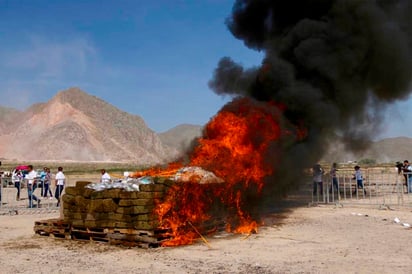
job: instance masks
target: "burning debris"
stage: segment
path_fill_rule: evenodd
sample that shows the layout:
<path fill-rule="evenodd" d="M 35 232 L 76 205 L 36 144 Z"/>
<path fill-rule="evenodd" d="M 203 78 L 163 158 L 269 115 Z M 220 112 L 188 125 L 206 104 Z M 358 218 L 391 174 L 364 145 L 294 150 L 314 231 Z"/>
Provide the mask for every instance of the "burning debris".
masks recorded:
<path fill-rule="evenodd" d="M 223 183 L 223 179 L 220 178 L 216 176 L 213 172 L 207 171 L 203 169 L 200 167 L 196 167 L 190 166 L 192 167 L 186 167 L 179 169 L 175 175 L 174 174 L 173 180 L 179 182 L 198 182 L 199 184 L 214 183 Z"/>
<path fill-rule="evenodd" d="M 212 194 L 221 198 L 227 210 L 227 231 L 249 233 L 256 230 L 260 220 L 260 211 L 264 203 L 284 195 L 293 185 L 301 182 L 303 170 L 319 160 L 326 150 L 331 139 L 342 138 L 349 149 L 361 149 L 367 145 L 370 137 L 379 131 L 382 118 L 382 111 L 389 103 L 409 97 L 412 72 L 411 53 L 412 39 L 412 22 L 409 16 L 412 12 L 412 2 L 404 0 L 390 1 L 327 0 L 289 1 L 237 0 L 233 7 L 233 12 L 226 22 L 233 35 L 242 40 L 250 49 L 263 51 L 265 55 L 261 67 L 246 69 L 228 57 L 222 58 L 209 85 L 217 94 L 234 96 L 233 101 L 224 106 L 206 125 L 203 136 L 189 156 L 189 166 L 198 166 L 213 173 L 224 180 L 224 186 Z M 172 190 L 168 197 L 173 197 L 157 207 L 163 222 L 182 224 L 196 216 L 198 221 L 207 218 L 201 209 L 212 206 L 193 186 L 182 189 Z"/>

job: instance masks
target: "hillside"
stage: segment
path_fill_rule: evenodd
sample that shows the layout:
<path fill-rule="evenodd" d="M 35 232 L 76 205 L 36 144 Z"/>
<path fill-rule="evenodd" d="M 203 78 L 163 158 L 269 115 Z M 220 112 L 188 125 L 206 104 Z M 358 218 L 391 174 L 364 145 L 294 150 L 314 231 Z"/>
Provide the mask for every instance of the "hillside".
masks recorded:
<path fill-rule="evenodd" d="M 148 164 L 163 163 L 175 157 L 177 151 L 163 145 L 156 133 L 149 129 L 141 117 L 124 112 L 96 97 L 88 94 L 77 88 L 71 88 L 67 90 L 58 92 L 56 96 L 46 103 L 35 104 L 19 115 L 16 121 L 19 127 L 7 132 L 3 132 L 0 136 L 0 154 L 3 158 L 23 160 L 60 160 L 83 161 L 134 161 L 138 164 Z"/>
<path fill-rule="evenodd" d="M 412 138 L 404 137 L 397 137 L 395 138 L 388 138 L 384 139 L 374 142 L 372 142 L 371 146 L 363 151 L 357 152 L 351 152 L 346 150 L 342 144 L 338 143 L 332 145 L 327 154 L 323 158 L 324 161 L 333 162 L 337 162 L 358 161 L 362 159 L 372 159 L 379 163 L 386 163 L 406 160 L 407 158 L 410 162 L 412 159 Z"/>
<path fill-rule="evenodd" d="M 162 142 L 169 147 L 177 149 L 181 153 L 183 153 L 190 147 L 193 140 L 201 136 L 203 127 L 198 125 L 183 124 L 175 127 L 165 132 L 158 134 Z"/>
<path fill-rule="evenodd" d="M 12 127 L 18 126 L 17 125 L 16 120 L 20 115 L 21 117 L 21 112 L 17 110 L 12 108 L 4 107 L 0 106 L 0 135 L 6 133 Z"/>
<path fill-rule="evenodd" d="M 58 92 L 49 102 L 34 104 L 24 111 L 20 111 L 10 108 L 0 107 L 0 158 L 14 160 L 100 161 L 124 161 L 133 162 L 140 165 L 149 165 L 170 162 L 178 157 L 183 156 L 194 140 L 202 134 L 203 127 L 199 125 L 182 124 L 162 133 L 157 134 L 148 127 L 140 116 L 130 114 L 120 110 L 108 103 L 77 88 L 70 89 Z M 358 161 L 362 159 L 373 159 L 380 163 L 402 161 L 406 159 L 412 160 L 412 138 L 402 137 L 384 139 L 376 142 L 372 142 L 370 147 L 360 152 L 350 152 L 338 141 L 330 146 L 327 154 L 322 157 L 322 161 L 335 162 Z"/>

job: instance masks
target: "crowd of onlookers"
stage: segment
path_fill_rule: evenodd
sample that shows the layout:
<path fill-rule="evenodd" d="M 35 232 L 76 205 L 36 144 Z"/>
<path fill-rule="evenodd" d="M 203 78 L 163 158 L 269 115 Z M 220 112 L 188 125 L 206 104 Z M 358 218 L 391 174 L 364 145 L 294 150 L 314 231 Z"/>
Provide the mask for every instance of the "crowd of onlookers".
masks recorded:
<path fill-rule="evenodd" d="M 11 179 L 12 183 L 16 189 L 16 200 L 19 201 L 23 195 L 21 194 L 23 186 L 27 188 L 28 208 L 39 207 L 42 199 L 56 199 L 57 201 L 56 207 L 60 206 L 61 197 L 66 183 L 66 178 L 63 172 L 63 167 L 57 167 L 57 173 L 53 176 L 49 167 L 44 167 L 43 170 L 39 171 L 34 170 L 33 165 L 29 165 L 25 166 L 19 166 L 14 169 L 11 174 Z M 101 182 L 106 183 L 111 182 L 111 178 L 105 169 L 101 169 Z M 40 188 L 40 198 L 34 193 L 37 188 Z M 54 195 L 52 191 L 52 187 L 54 188 Z M 1 190 L 0 192 L 0 203 L 1 201 Z"/>
<path fill-rule="evenodd" d="M 323 195 L 323 176 L 325 172 L 320 164 L 315 164 L 312 169 L 313 183 L 313 196 Z M 404 183 L 406 187 L 408 193 L 412 193 L 412 167 L 407 159 L 402 163 L 397 161 L 396 166 L 399 174 L 404 176 Z M 354 171 L 352 179 L 356 181 L 356 186 L 352 194 L 357 194 L 358 189 L 361 189 L 365 195 L 367 194 L 364 185 L 364 179 L 360 165 L 354 166 Z M 329 172 L 330 178 L 332 179 L 332 183 L 330 184 L 329 193 L 331 193 L 336 190 L 339 195 L 339 186 L 337 172 L 338 171 L 336 163 L 333 163 Z"/>
<path fill-rule="evenodd" d="M 57 172 L 53 177 L 51 173 L 50 168 L 44 167 L 40 172 L 35 170 L 32 165 L 26 166 L 21 166 L 13 170 L 11 179 L 14 186 L 17 190 L 16 195 L 16 200 L 21 200 L 21 190 L 24 183 L 27 189 L 28 200 L 29 202 L 28 207 L 31 208 L 35 207 L 34 202 L 37 202 L 37 208 L 40 204 L 42 199 L 53 199 L 53 198 L 57 199 L 57 206 L 61 205 L 60 204 L 60 199 L 62 191 L 63 191 L 66 179 L 62 167 L 58 167 Z M 40 188 L 40 194 L 41 198 L 37 197 L 34 193 L 37 188 Z M 54 185 L 55 191 L 53 196 L 52 188 L 52 184 Z M 51 178 L 54 177 L 54 180 Z"/>

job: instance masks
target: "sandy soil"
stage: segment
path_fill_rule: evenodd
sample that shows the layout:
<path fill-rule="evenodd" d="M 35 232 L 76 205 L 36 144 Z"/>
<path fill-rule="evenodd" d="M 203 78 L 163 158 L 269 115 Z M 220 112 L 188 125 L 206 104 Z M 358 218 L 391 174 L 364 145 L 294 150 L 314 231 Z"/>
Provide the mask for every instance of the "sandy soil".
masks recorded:
<path fill-rule="evenodd" d="M 355 208 L 327 206 L 306 207 L 302 206 L 280 213 L 269 214 L 259 232 L 250 236 L 221 233 L 207 238 L 211 248 L 201 241 L 193 245 L 170 248 L 159 248 L 147 249 L 112 246 L 102 243 L 67 240 L 35 235 L 33 231 L 34 221 L 58 217 L 58 213 L 14 215 L 0 216 L 0 273 L 412 273 L 412 230 L 401 223 L 412 223 L 412 216 L 410 210 L 403 209 L 391 210 L 381 210 L 374 208 Z M 400 223 L 393 222 L 395 218 L 400 219 Z"/>

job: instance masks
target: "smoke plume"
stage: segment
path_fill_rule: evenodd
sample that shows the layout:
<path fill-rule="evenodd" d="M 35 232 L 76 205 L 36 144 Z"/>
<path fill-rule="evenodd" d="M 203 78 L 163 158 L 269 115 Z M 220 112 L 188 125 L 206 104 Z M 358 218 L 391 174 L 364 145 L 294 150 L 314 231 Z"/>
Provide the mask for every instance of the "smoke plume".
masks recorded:
<path fill-rule="evenodd" d="M 221 59 L 209 85 L 217 94 L 228 94 L 234 96 L 246 96 L 258 101 L 275 101 L 286 105 L 285 117 L 292 123 L 301 123 L 309 131 L 306 139 L 288 148 L 287 158 L 282 160 L 285 167 L 311 164 L 319 160 L 326 149 L 331 138 L 338 136 L 344 140 L 348 148 L 354 150 L 364 148 L 374 134 L 379 133 L 384 108 L 390 103 L 408 98 L 411 88 L 412 58 L 412 1 L 392 0 L 287 0 L 237 0 L 234 4 L 232 13 L 225 22 L 232 34 L 252 50 L 264 51 L 265 56 L 260 67 L 246 69 L 227 56 Z M 283 172 L 280 176 L 287 176 L 287 172 Z"/>

